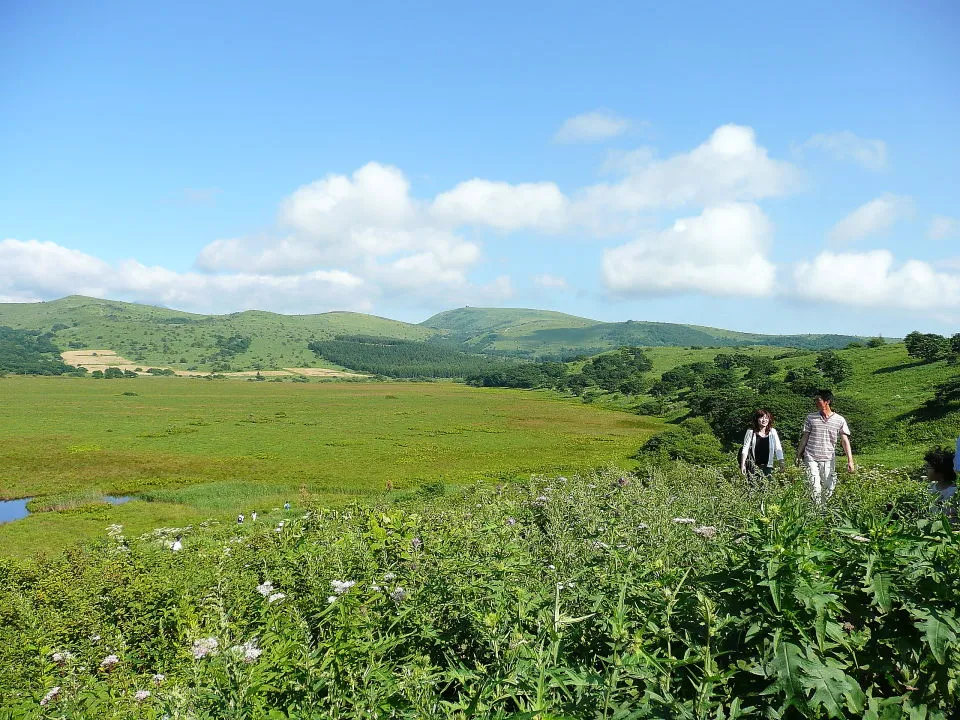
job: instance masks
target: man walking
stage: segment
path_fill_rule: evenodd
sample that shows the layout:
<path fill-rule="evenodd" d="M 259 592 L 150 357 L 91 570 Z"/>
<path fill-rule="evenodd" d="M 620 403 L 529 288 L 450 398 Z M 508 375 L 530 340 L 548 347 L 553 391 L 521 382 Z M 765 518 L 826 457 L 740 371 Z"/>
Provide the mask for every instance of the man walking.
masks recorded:
<path fill-rule="evenodd" d="M 815 396 L 817 412 L 807 415 L 797 451 L 797 464 L 803 462 L 812 487 L 814 501 L 820 504 L 825 502 L 833 493 L 837 480 L 835 464 L 836 456 L 836 445 L 839 437 L 847 459 L 847 470 L 853 474 L 855 469 L 850 441 L 850 431 L 846 419 L 831 410 L 831 404 L 834 398 L 830 390 L 819 390 Z"/>

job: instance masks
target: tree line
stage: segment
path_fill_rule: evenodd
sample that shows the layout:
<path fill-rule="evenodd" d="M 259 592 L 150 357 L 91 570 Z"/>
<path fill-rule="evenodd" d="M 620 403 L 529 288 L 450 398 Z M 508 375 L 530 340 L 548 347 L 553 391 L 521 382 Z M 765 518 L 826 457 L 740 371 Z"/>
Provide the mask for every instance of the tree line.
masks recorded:
<path fill-rule="evenodd" d="M 462 352 L 445 346 L 423 342 L 364 335 L 339 335 L 332 339 L 311 341 L 307 347 L 318 356 L 332 363 L 354 370 L 387 377 L 420 379 L 437 378 L 464 378 L 479 373 L 496 372 L 509 366 L 508 362 Z"/>
<path fill-rule="evenodd" d="M 60 350 L 53 344 L 51 334 L 37 331 L 21 330 L 0 326 L 0 373 L 47 375 L 59 375 L 78 372 L 76 367 L 65 364 L 60 357 Z"/>

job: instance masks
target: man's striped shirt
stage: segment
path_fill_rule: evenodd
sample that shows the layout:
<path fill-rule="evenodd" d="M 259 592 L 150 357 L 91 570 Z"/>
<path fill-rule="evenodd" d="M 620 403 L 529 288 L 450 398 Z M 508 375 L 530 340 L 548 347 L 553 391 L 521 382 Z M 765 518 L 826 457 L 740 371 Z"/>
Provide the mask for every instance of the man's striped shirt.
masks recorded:
<path fill-rule="evenodd" d="M 809 433 L 803 456 L 804 460 L 825 461 L 832 459 L 836 454 L 836 446 L 838 438 L 841 433 L 849 437 L 851 433 L 844 417 L 837 413 L 833 413 L 826 419 L 818 412 L 807 415 L 803 428 L 803 433 Z"/>

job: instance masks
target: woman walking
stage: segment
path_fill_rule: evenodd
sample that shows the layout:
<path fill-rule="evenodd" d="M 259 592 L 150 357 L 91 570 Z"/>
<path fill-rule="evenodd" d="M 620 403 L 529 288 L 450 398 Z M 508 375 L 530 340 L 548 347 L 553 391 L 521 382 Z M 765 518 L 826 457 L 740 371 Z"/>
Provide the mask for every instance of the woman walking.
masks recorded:
<path fill-rule="evenodd" d="M 784 456 L 781 442 L 778 434 L 774 426 L 774 418 L 768 410 L 760 409 L 754 413 L 752 426 L 746 431 L 740 455 L 740 471 L 745 475 L 761 472 L 766 476 L 772 475 L 775 460 L 780 462 L 782 469 L 784 462 Z"/>

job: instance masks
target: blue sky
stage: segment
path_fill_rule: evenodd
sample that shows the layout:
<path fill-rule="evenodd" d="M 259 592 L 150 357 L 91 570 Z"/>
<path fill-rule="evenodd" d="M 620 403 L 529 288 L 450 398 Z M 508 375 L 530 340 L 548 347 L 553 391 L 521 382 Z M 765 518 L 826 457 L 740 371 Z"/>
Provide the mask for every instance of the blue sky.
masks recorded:
<path fill-rule="evenodd" d="M 914 328 L 942 332 L 960 331 L 960 42 L 960 6 L 947 2 L 814 3 L 789 8 L 778 3 L 663 3 L 485 3 L 466 8 L 447 3 L 278 3 L 5 3 L 0 14 L 0 301 L 32 301 L 79 293 L 205 312 L 228 312 L 251 308 L 304 313 L 351 309 L 412 321 L 462 305 L 549 308 L 604 320 L 660 320 L 765 332 L 843 332 L 900 335 Z"/>

